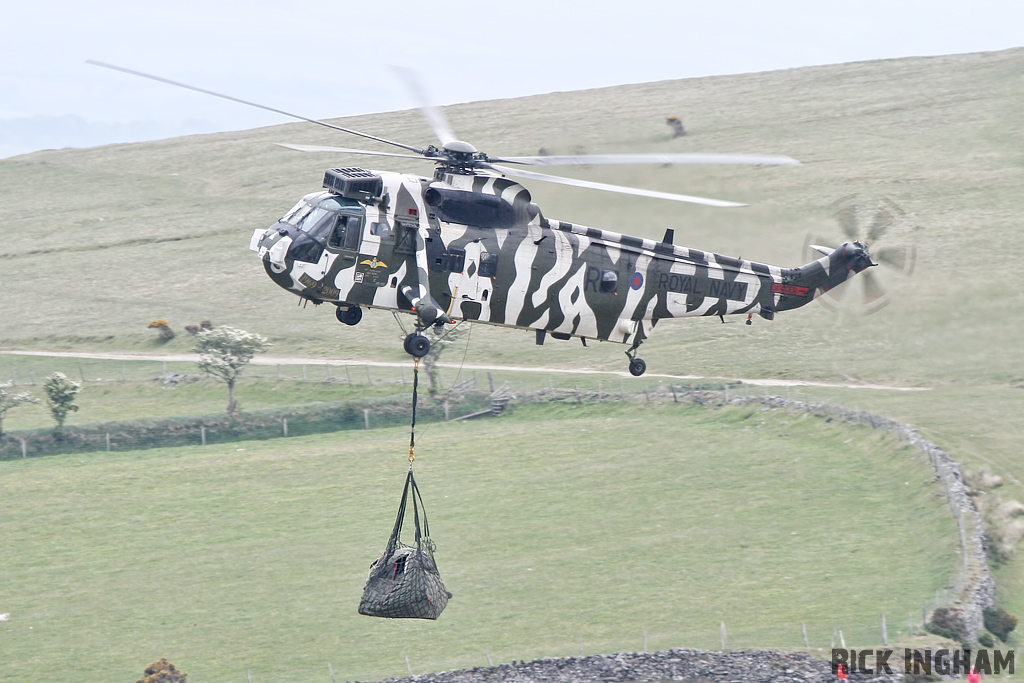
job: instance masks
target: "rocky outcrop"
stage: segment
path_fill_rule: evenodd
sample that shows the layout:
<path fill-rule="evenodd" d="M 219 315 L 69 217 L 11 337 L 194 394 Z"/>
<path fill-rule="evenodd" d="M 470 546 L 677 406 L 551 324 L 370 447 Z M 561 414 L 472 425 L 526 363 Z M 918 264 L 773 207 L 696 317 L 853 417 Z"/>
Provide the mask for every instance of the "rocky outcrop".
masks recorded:
<path fill-rule="evenodd" d="M 829 662 L 803 654 L 764 650 L 750 651 L 716 652 L 687 649 L 675 649 L 656 653 L 620 653 L 582 657 L 554 658 L 398 678 L 387 679 L 381 683 L 656 683 L 671 681 L 686 683 L 833 683 L 837 680 Z M 893 674 L 871 675 L 856 673 L 850 675 L 850 680 L 860 683 L 878 683 L 904 680 L 895 666 Z"/>

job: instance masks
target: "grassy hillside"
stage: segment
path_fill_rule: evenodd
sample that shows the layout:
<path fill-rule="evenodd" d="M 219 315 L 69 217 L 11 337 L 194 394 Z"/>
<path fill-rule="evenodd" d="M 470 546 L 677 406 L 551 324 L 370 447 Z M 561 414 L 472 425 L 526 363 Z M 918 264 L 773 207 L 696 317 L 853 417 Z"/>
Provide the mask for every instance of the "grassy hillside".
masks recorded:
<path fill-rule="evenodd" d="M 380 621 L 355 614 L 366 570 L 387 540 L 405 469 L 406 429 L 393 429 L 198 448 L 40 458 L 2 463 L 0 606 L 13 617 L 1 626 L 0 680 L 62 680 L 74 668 L 76 682 L 132 680 L 150 660 L 165 655 L 198 682 L 239 679 L 250 668 L 255 680 L 321 680 L 330 661 L 341 681 L 403 674 L 407 655 L 416 673 L 517 659 L 579 653 L 640 649 L 645 630 L 650 648 L 719 646 L 719 622 L 726 622 L 732 647 L 802 647 L 801 622 L 806 623 L 812 647 L 827 648 L 836 625 L 850 643 L 877 643 L 879 614 L 888 614 L 891 638 L 906 637 L 906 618 L 956 577 L 957 529 L 923 455 L 870 431 L 752 407 L 715 410 L 672 404 L 526 407 L 499 421 L 430 425 L 421 431 L 416 465 L 444 578 L 455 596 L 438 622 Z"/>
<path fill-rule="evenodd" d="M 868 320 L 836 317 L 817 306 L 754 325 L 720 327 L 716 321 L 669 321 L 660 326 L 644 353 L 651 370 L 808 378 L 858 377 L 880 382 L 1008 381 L 1024 359 L 1012 312 L 1024 304 L 1013 270 L 1024 249 L 1012 236 L 1024 199 L 1021 150 L 1024 50 L 1000 53 L 862 63 L 739 76 L 685 80 L 455 106 L 447 110 L 454 129 L 481 149 L 504 154 L 533 153 L 542 145 L 556 151 L 701 151 L 786 153 L 805 161 L 800 168 L 579 168 L 580 176 L 752 202 L 748 209 L 718 210 L 532 183 L 529 189 L 548 216 L 657 238 L 671 225 L 680 244 L 791 266 L 803 260 L 800 247 L 808 229 L 839 234 L 828 216 L 828 204 L 853 192 L 890 196 L 908 213 L 906 228 L 921 250 L 915 278 L 891 283 L 898 300 Z M 144 325 L 165 316 L 177 330 L 206 318 L 268 334 L 283 352 L 321 353 L 337 357 L 401 357 L 398 333 L 390 315 L 375 314 L 354 330 L 338 326 L 329 309 L 299 309 L 297 299 L 273 286 L 246 245 L 253 229 L 268 226 L 303 194 L 318 188 L 327 165 L 356 164 L 427 173 L 428 163 L 298 154 L 274 146 L 271 142 L 354 144 L 354 140 L 302 123 L 257 130 L 83 150 L 44 152 L 0 161 L 0 214 L 4 227 L 4 298 L 0 312 L 0 343 L 9 347 L 148 348 L 154 335 Z M 534 349 L 532 335 L 484 328 L 476 334 L 470 359 L 624 367 L 619 346 L 599 345 L 582 355 L 571 343 Z M 345 119 L 344 125 L 423 145 L 433 138 L 416 111 Z M 663 119 L 667 112 L 681 115 L 692 135 L 672 141 Z"/>
<path fill-rule="evenodd" d="M 677 243 L 782 265 L 797 265 L 806 232 L 838 235 L 827 205 L 852 193 L 890 197 L 908 214 L 897 237 L 917 243 L 919 261 L 913 278 L 886 278 L 895 301 L 877 315 L 835 314 L 815 305 L 748 326 L 708 320 L 662 322 L 642 351 L 650 372 L 871 383 L 926 388 L 922 393 L 806 388 L 807 395 L 885 413 L 912 424 L 967 465 L 990 464 L 1007 479 L 1002 496 L 1023 498 L 1024 353 L 1019 266 L 1024 255 L 1017 222 L 1024 211 L 1024 49 L 995 53 L 884 61 L 659 83 L 456 106 L 446 110 L 458 135 L 492 154 L 533 154 L 543 145 L 553 152 L 696 151 L 780 153 L 806 162 L 797 168 L 600 168 L 572 170 L 589 179 L 751 202 L 747 209 L 717 210 L 531 183 L 529 188 L 547 216 L 654 238 L 673 226 Z M 103 148 L 38 153 L 0 161 L 0 266 L 0 349 L 181 352 L 189 348 L 182 327 L 208 318 L 271 336 L 274 354 L 365 360 L 403 360 L 400 332 L 389 314 L 369 313 L 357 328 L 341 327 L 328 308 L 299 308 L 296 299 L 272 284 L 247 246 L 252 229 L 268 226 L 303 194 L 319 187 L 324 167 L 349 164 L 426 173 L 425 163 L 294 154 L 271 142 L 354 145 L 354 141 L 304 124 Z M 425 644 L 420 658 L 405 643 L 432 631 L 402 625 L 384 641 L 365 634 L 318 648 L 325 661 L 345 646 L 377 652 L 395 650 L 395 660 L 373 671 L 402 672 L 406 649 L 417 671 L 479 663 L 484 646 L 501 658 L 572 652 L 580 635 L 564 624 L 552 623 L 551 644 L 498 655 L 498 640 L 517 641 L 531 630 L 519 624 L 477 643 L 471 636 L 494 613 L 480 613 L 480 621 Z M 623 347 L 552 342 L 536 348 L 531 334 L 477 326 L 464 350 L 467 363 L 623 370 Z M 759 454 L 766 461 L 793 448 L 819 448 L 814 431 L 784 446 L 719 426 L 695 437 L 671 432 L 676 419 L 657 413 L 603 437 L 602 458 L 654 450 L 663 432 L 665 453 L 684 443 L 709 444 L 732 459 Z M 664 644 L 715 645 L 721 613 L 696 612 L 697 631 L 676 630 L 677 617 L 646 626 L 623 617 L 623 633 L 583 634 L 589 649 L 635 648 L 640 630 L 665 633 Z M 133 463 L 233 463 L 243 455 L 215 451 L 103 456 L 85 482 L 101 481 Z M 343 125 L 416 145 L 433 139 L 416 111 L 344 119 Z M 513 447 L 520 457 L 542 458 L 574 430 L 553 426 L 542 447 L 517 432 L 451 447 L 471 458 Z M 79 461 L 59 458 L 44 463 L 13 464 L 0 477 L 39 477 L 38 499 L 56 496 L 54 482 Z M 1019 616 L 1024 615 L 1024 563 L 1018 561 L 997 570 L 1001 601 Z M 871 539 L 884 539 L 931 514 L 916 508 L 869 520 Z M 333 440 L 309 444 L 318 471 L 337 474 Z M 255 459 L 302 461 L 306 454 L 265 444 L 245 451 Z M 252 623 L 252 641 L 238 652 L 257 652 L 271 635 L 291 628 Z M 335 578 L 356 583 L 366 558 L 339 558 Z M 167 317 L 180 337 L 160 346 L 146 323 Z M 872 454 L 844 451 L 850 461 L 828 465 L 835 472 L 860 472 Z M 931 570 L 909 564 L 893 568 L 918 587 L 932 582 Z M 831 543 L 825 534 L 809 540 L 807 566 L 830 566 L 828 557 L 813 554 Z M 672 141 L 663 116 L 679 114 L 691 135 Z M 241 604 L 219 612 L 218 618 L 251 619 L 258 602 Z M 203 631 L 187 647 L 202 642 L 227 659 L 232 648 Z M 889 575 L 855 563 L 843 583 Z M 678 519 L 678 527 L 727 534 L 704 519 Z M 798 604 L 835 608 L 834 585 L 821 600 L 790 596 Z M 773 644 L 776 631 L 756 630 L 738 645 Z M 251 586 L 257 569 L 225 579 L 223 586 Z M 575 622 L 600 623 L 604 616 L 579 605 Z M 145 536 L 145 547 L 160 546 L 156 566 L 167 564 L 171 548 Z M 363 514 L 377 522 L 390 506 L 375 500 Z M 135 394 L 140 406 L 160 402 L 151 387 Z M 26 407 L 11 415 L 27 423 L 46 418 Z M 321 626 L 330 617 L 322 600 L 310 598 Z M 307 529 L 328 558 L 321 523 Z M 346 444 L 341 448 L 376 454 L 376 444 Z M 752 584 L 749 595 L 764 593 L 775 606 L 772 588 Z M 175 400 L 221 401 L 182 391 Z M 247 664 L 224 659 L 224 669 L 233 675 Z M 290 675 L 311 663 L 283 660 Z M 674 615 L 691 613 L 694 604 L 673 603 Z M 89 647 L 115 648 L 114 633 Z M 239 566 L 260 553 L 252 540 Z M 158 509 L 175 509 L 175 495 L 167 494 Z M 711 592 L 708 604 L 728 604 L 727 596 Z M 754 524 L 788 515 L 772 509 Z M 186 622 L 169 620 L 167 639 Z M 454 486 L 456 482 L 438 472 L 437 485 Z M 465 604 L 485 602 L 482 592 L 466 597 Z M 199 507 L 196 519 L 222 512 Z M 268 385 L 249 400 L 268 400 Z M 774 473 L 773 488 L 792 474 Z M 175 538 L 172 524 L 153 524 Z M 122 525 L 95 517 L 106 530 Z M 225 483 L 224 496 L 243 496 Z M 456 652 L 454 661 L 429 653 Z M 17 653 L 35 652 L 20 640 Z M 350 677 L 371 675 L 355 666 Z M 47 514 L 27 503 L 27 514 Z M 521 603 L 498 606 L 515 613 Z"/>

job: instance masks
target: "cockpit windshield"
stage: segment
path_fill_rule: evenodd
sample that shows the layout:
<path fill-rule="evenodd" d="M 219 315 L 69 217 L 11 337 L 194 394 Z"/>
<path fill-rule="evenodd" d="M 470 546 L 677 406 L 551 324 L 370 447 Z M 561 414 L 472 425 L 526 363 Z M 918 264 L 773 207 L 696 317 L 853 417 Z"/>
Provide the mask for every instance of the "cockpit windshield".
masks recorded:
<path fill-rule="evenodd" d="M 309 246 L 310 253 L 305 255 L 301 260 L 314 260 L 312 251 L 316 251 L 316 259 L 325 245 L 334 248 L 357 250 L 359 246 L 365 213 L 364 207 L 357 201 L 337 196 L 329 192 L 320 192 L 304 196 L 280 221 L 298 228 L 303 235 L 297 235 L 294 250 L 298 249 L 299 244 L 311 241 L 316 244 L 316 248 Z"/>
<path fill-rule="evenodd" d="M 307 197 L 303 197 L 280 221 L 293 225 L 297 225 L 314 208 L 313 204 L 309 202 Z"/>
<path fill-rule="evenodd" d="M 299 230 L 308 234 L 315 239 L 321 242 L 325 241 L 334 226 L 338 213 L 321 207 L 317 207 L 307 214 L 298 225 Z"/>

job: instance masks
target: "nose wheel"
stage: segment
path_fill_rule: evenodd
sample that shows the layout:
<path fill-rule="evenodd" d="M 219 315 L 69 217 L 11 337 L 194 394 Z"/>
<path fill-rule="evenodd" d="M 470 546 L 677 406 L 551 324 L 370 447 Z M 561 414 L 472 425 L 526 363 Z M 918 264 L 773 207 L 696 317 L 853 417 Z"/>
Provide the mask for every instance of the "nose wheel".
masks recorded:
<path fill-rule="evenodd" d="M 338 306 L 336 310 L 336 317 L 339 322 L 350 326 L 354 326 L 360 322 L 362 317 L 362 309 L 358 306 L 350 306 L 346 308 Z"/>

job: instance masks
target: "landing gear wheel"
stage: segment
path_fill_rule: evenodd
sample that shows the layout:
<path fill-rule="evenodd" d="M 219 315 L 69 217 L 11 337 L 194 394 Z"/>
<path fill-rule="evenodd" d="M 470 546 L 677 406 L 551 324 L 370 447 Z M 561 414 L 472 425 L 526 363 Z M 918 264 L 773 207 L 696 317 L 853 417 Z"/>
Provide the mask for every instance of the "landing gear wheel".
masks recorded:
<path fill-rule="evenodd" d="M 426 336 L 418 333 L 413 333 L 406 337 L 404 343 L 404 347 L 407 353 L 417 358 L 421 358 L 429 352 L 431 346 L 430 341 Z"/>
<path fill-rule="evenodd" d="M 629 368 L 630 374 L 637 377 L 643 375 L 646 370 L 646 363 L 641 359 L 635 358 L 630 361 Z"/>
<path fill-rule="evenodd" d="M 362 309 L 358 306 L 351 306 L 346 309 L 339 306 L 336 310 L 336 317 L 338 321 L 347 325 L 353 326 L 359 323 L 362 317 Z"/>

